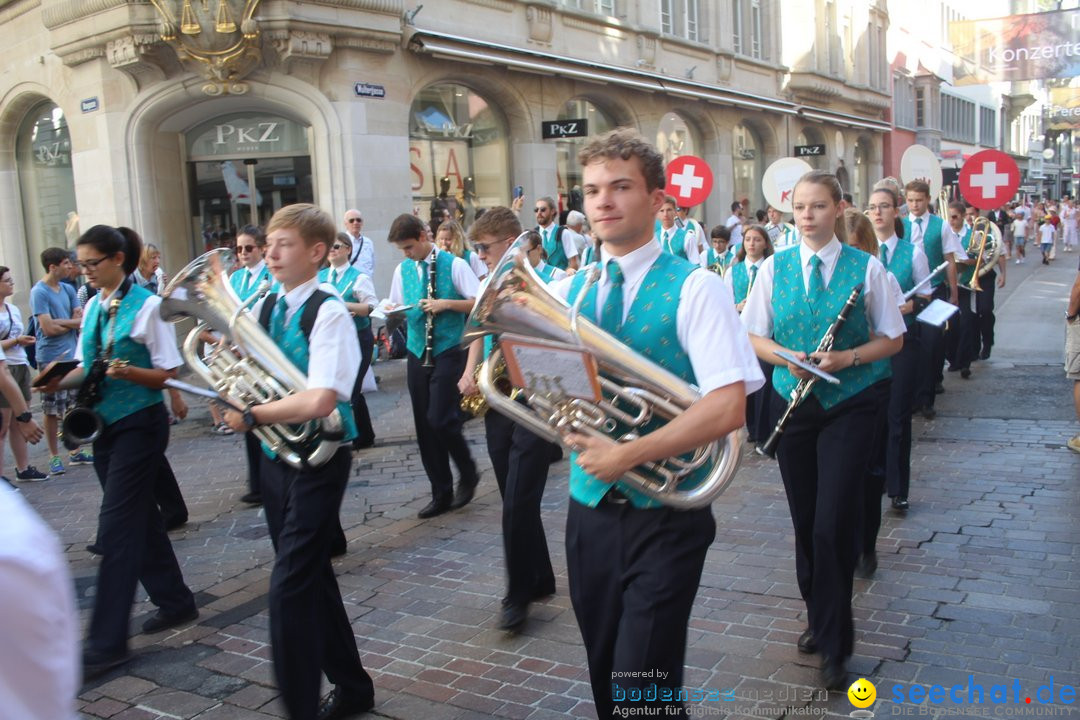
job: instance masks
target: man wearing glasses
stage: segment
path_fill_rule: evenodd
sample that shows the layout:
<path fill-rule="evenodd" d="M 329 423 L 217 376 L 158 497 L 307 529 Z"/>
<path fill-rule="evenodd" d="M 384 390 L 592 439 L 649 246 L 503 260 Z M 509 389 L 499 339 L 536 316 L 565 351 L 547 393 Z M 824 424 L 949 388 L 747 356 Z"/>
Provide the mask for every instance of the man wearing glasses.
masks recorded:
<path fill-rule="evenodd" d="M 351 208 L 345 214 L 344 218 L 345 230 L 352 240 L 352 248 L 349 259 L 350 265 L 369 278 L 374 278 L 375 251 L 371 239 L 362 235 L 363 219 L 360 211 Z"/>
<path fill-rule="evenodd" d="M 550 197 L 543 197 L 538 199 L 534 207 L 537 223 L 536 230 L 541 236 L 547 264 L 554 266 L 562 270 L 571 269 L 575 270 L 579 267 L 578 256 L 578 251 L 571 232 L 556 223 L 557 211 L 555 201 Z"/>

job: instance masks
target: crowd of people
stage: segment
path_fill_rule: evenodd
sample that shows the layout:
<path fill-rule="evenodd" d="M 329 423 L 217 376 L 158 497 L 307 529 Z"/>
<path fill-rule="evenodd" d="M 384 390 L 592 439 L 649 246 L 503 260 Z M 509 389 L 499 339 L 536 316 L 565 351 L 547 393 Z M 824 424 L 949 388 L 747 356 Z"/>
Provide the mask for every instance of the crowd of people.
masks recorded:
<path fill-rule="evenodd" d="M 1078 244 L 1074 203 L 1014 204 L 986 216 L 1003 230 L 1001 256 L 987 266 L 976 209 L 959 201 L 935 208 L 927 182 L 881 179 L 862 208 L 855 208 L 834 174 L 811 171 L 794 186 L 791 221 L 775 206 L 752 214 L 746 202 L 734 202 L 728 220 L 706 231 L 665 190 L 663 157 L 634 131 L 619 129 L 592 139 L 580 150 L 584 210 L 561 217 L 555 198 L 539 196 L 526 223 L 524 200 L 475 212 L 466 228 L 446 201 L 430 223 L 409 212 L 392 221 L 387 242 L 403 256 L 394 269 L 386 311 L 404 322 L 408 392 L 430 500 L 417 514 L 424 520 L 468 506 L 482 477 L 463 432 L 462 397 L 476 397 L 479 366 L 501 346 L 492 334 L 463 346 L 469 314 L 503 277 L 500 259 L 514 245 L 544 287 L 630 351 L 698 389 L 697 401 L 665 423 L 654 418 L 632 431 L 625 413 L 612 419 L 614 438 L 564 427 L 561 446 L 508 414 L 484 415 L 486 446 L 502 501 L 506 589 L 496 623 L 511 633 L 527 622 L 530 604 L 555 592 L 555 575 L 539 510 L 551 463 L 571 451 L 565 543 L 571 602 L 581 632 L 597 714 L 617 716 L 624 693 L 640 693 L 659 676 L 665 683 L 646 703 L 683 715 L 682 679 L 689 619 L 715 527 L 711 506 L 671 507 L 627 475 L 633 468 L 686 454 L 746 427 L 752 445 L 774 444 L 794 528 L 796 576 L 808 617 L 797 650 L 821 655 L 821 686 L 843 689 L 854 642 L 853 578 L 874 575 L 883 496 L 900 515 L 910 510 L 912 416 L 930 417 L 947 368 L 965 379 L 994 346 L 993 288 L 1005 285 L 1006 259 L 1022 262 L 1027 237 L 1050 238 L 1042 260 L 1049 263 L 1059 234 L 1068 253 Z M 375 705 L 375 687 L 358 654 L 330 558 L 346 551 L 339 515 L 354 456 L 377 440 L 362 390 L 373 356 L 372 316 L 379 304 L 371 279 L 377 254 L 357 209 L 345 212 L 342 232 L 327 212 L 307 203 L 278 209 L 265 228 L 247 226 L 232 234 L 237 263 L 227 277 L 232 290 L 287 359 L 307 378 L 306 389 L 267 402 L 214 406 L 215 428 L 244 434 L 248 469 L 245 503 L 263 505 L 274 552 L 269 594 L 269 631 L 275 677 L 289 718 L 329 720 L 363 714 Z M 103 491 L 94 549 L 100 556 L 96 594 L 81 658 L 86 679 L 129 661 L 128 624 L 138 582 L 159 610 L 142 626 L 148 635 L 194 622 L 200 614 L 166 532 L 188 517 L 166 456 L 170 421 L 163 390 L 184 364 L 172 329 L 162 317 L 160 254 L 130 229 L 98 225 L 78 237 L 75 262 L 62 248 L 42 252 L 43 278 L 31 291 L 34 332 L 11 303 L 11 272 L 0 267 L 0 388 L 3 430 L 10 436 L 17 481 L 47 477 L 29 463 L 26 445 L 43 435 L 30 414 L 29 347 L 41 366 L 57 359 L 76 359 L 80 366 L 41 388 L 50 474 L 62 473 L 66 460 L 57 443 L 67 410 L 76 403 L 100 417 L 93 443 L 67 452 L 67 463 L 92 463 Z M 317 464 L 292 462 L 258 429 L 320 420 L 336 413 L 342 428 L 327 459 Z M 915 321 L 934 299 L 960 308 L 946 325 Z M 230 344 L 230 338 L 207 332 L 202 339 L 207 357 Z M 710 468 L 689 471 L 679 486 L 695 488 Z M 184 400 L 169 388 L 172 416 L 186 415 Z M 1070 306 L 1072 324 L 1080 313 L 1080 276 Z M 1072 372 L 1080 416 L 1080 368 Z M 86 281 L 77 291 L 71 281 L 80 270 Z M 333 688 L 320 699 L 323 673 Z M 528 393 L 512 400 L 527 409 Z M 823 372 L 840 382 L 817 382 Z"/>

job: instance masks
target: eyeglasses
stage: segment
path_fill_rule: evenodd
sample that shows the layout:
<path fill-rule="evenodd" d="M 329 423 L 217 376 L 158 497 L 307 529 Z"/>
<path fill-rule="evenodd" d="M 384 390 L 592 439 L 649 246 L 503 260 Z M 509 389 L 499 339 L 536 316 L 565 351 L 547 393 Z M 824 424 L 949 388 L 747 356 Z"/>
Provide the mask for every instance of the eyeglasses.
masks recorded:
<path fill-rule="evenodd" d="M 535 208 L 534 209 L 534 213 L 538 213 L 546 211 L 548 209 L 545 207 L 537 207 Z"/>
<path fill-rule="evenodd" d="M 346 248 L 347 246 L 341 243 L 334 243 L 331 247 L 331 249 L 335 250 L 339 250 L 343 248 Z"/>
<path fill-rule="evenodd" d="M 96 269 L 98 265 L 108 259 L 108 256 L 96 259 L 85 261 L 77 261 L 76 264 L 80 269 Z"/>
<path fill-rule="evenodd" d="M 349 223 L 361 223 L 363 222 L 362 218 L 351 218 L 346 221 Z"/>
<path fill-rule="evenodd" d="M 473 246 L 474 250 L 479 254 L 487 254 L 490 250 L 499 245 L 505 244 L 509 239 L 491 243 L 474 243 Z"/>
<path fill-rule="evenodd" d="M 880 204 L 874 205 L 872 204 L 867 206 L 867 209 L 871 212 L 883 212 L 886 210 L 894 208 L 895 206 L 891 204 Z"/>
<path fill-rule="evenodd" d="M 256 249 L 256 245 L 243 245 L 241 246 L 237 246 L 237 253 L 245 253 L 252 252 Z"/>
<path fill-rule="evenodd" d="M 960 215 L 952 214 L 948 216 L 950 217 L 949 218 L 954 220 L 956 219 L 960 219 L 961 217 Z"/>

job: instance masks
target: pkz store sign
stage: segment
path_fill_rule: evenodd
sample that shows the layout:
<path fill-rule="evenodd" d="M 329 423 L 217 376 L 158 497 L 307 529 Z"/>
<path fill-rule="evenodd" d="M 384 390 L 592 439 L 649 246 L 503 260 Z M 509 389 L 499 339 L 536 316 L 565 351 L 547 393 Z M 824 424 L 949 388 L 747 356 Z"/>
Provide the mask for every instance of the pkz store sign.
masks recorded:
<path fill-rule="evenodd" d="M 308 154 L 307 128 L 283 117 L 245 113 L 216 118 L 199 126 L 188 134 L 189 157 L 193 159 L 208 157 L 226 157 L 271 155 L 304 155 Z"/>

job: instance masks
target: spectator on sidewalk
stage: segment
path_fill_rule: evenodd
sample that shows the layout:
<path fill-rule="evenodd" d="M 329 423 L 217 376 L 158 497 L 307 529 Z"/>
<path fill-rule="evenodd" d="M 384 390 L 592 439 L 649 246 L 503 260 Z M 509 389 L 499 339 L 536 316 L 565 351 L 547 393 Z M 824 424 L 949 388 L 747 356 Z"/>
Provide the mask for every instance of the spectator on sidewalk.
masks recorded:
<path fill-rule="evenodd" d="M 1073 391 L 1074 405 L 1078 420 L 1080 420 L 1080 273 L 1079 271 L 1070 293 L 1069 305 L 1067 310 L 1066 357 L 1065 369 L 1067 378 L 1073 381 Z M 1068 440 L 1067 445 L 1070 450 L 1080 453 L 1080 432 Z"/>
<path fill-rule="evenodd" d="M 20 390 L 26 404 L 30 406 L 30 369 L 25 347 L 36 343 L 35 337 L 26 334 L 20 309 L 8 300 L 14 292 L 14 278 L 9 268 L 0 265 L 0 342 L 11 376 Z M 27 442 L 20 432 L 10 432 L 14 414 L 7 399 L 0 397 L 0 477 L 3 477 L 4 455 L 3 448 L 4 440 L 10 435 L 10 443 L 16 467 L 16 480 L 21 481 L 35 481 L 47 479 L 47 475 L 29 464 Z"/>

